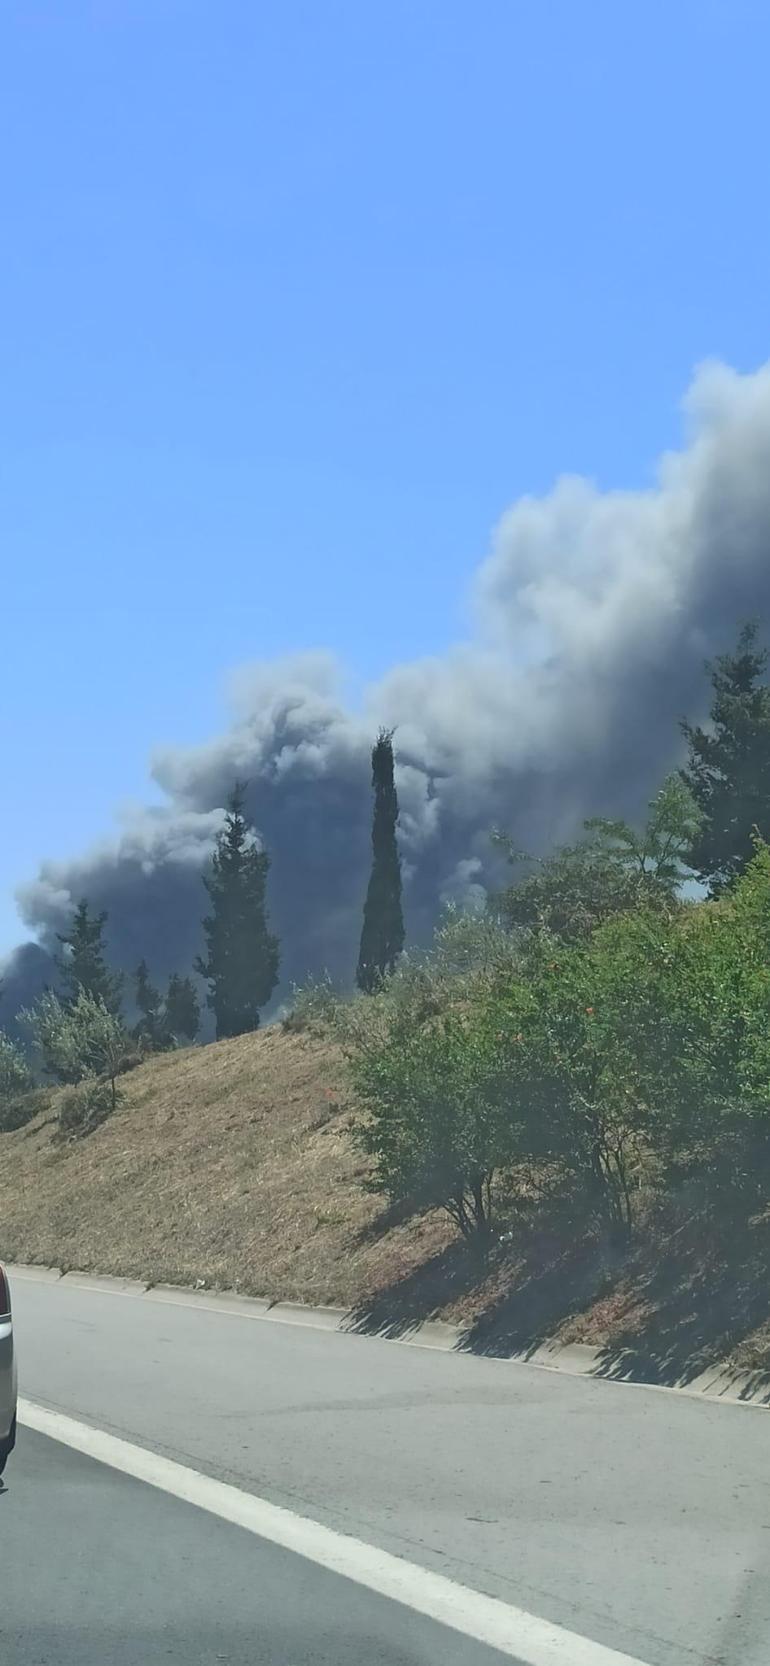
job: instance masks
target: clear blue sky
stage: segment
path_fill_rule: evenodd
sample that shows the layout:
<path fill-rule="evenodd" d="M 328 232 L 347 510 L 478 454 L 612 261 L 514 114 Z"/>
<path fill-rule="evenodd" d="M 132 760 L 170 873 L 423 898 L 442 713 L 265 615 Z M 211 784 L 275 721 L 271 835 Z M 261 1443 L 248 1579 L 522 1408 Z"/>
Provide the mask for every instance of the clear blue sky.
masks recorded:
<path fill-rule="evenodd" d="M 770 353 L 767 76 L 770 13 L 762 0 L 67 0 L 4 0 L 0 22 L 0 128 L 4 161 L 0 331 L 3 817 L 0 838 L 0 950 L 20 937 L 11 892 L 44 855 L 69 855 L 108 830 L 116 803 L 149 796 L 145 762 L 154 743 L 198 741 L 223 724 L 223 674 L 241 662 L 320 644 L 336 649 L 359 680 L 462 635 L 466 589 L 498 514 L 521 492 L 545 490 L 560 471 L 583 470 L 604 485 L 644 484 L 659 452 L 679 438 L 678 403 L 696 361 L 713 354 L 752 369 Z"/>

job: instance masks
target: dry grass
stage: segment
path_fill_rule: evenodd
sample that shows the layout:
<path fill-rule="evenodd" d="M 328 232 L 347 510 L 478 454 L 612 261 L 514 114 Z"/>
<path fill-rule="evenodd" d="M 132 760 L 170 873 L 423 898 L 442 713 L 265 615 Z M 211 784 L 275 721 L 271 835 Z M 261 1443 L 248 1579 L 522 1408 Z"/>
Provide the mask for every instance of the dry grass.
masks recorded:
<path fill-rule="evenodd" d="M 286 1035 L 276 1026 L 254 1035 L 155 1057 L 121 1079 L 121 1102 L 115 1115 L 85 1139 L 65 1145 L 52 1142 L 56 1095 L 52 1092 L 48 1109 L 26 1127 L 0 1137 L 0 1252 L 8 1260 L 44 1263 L 165 1282 L 194 1282 L 274 1297 L 349 1305 L 378 1285 L 407 1273 L 452 1234 L 440 1216 L 377 1233 L 381 1204 L 364 1189 L 365 1163 L 349 1136 L 350 1097 L 339 1049 L 310 1034 Z"/>
<path fill-rule="evenodd" d="M 690 1234 L 653 1224 L 631 1251 L 619 1257 L 558 1219 L 544 1219 L 509 1245 L 493 1244 L 482 1255 L 462 1243 L 441 1211 L 398 1222 L 365 1187 L 366 1165 L 350 1134 L 351 1096 L 340 1048 L 313 1030 L 289 1033 L 276 1025 L 258 1034 L 150 1059 L 120 1079 L 121 1101 L 115 1114 L 85 1138 L 65 1144 L 55 1138 L 57 1091 L 48 1090 L 36 1120 L 0 1138 L 0 1254 L 5 1258 L 173 1283 L 194 1284 L 353 1309 L 360 1329 L 396 1335 L 427 1318 L 441 1316 L 465 1325 L 468 1347 L 495 1355 L 525 1352 L 550 1335 L 601 1346 L 608 1374 L 665 1382 L 690 1377 L 711 1361 L 732 1355 L 738 1364 L 770 1373 L 770 1303 L 766 1283 L 770 1221 L 724 1247 L 695 1224 Z"/>

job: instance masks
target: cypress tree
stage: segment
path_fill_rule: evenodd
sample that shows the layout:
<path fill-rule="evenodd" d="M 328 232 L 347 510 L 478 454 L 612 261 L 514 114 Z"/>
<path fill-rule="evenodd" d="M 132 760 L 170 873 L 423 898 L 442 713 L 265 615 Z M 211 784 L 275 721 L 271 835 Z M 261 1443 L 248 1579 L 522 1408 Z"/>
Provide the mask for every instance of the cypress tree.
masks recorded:
<path fill-rule="evenodd" d="M 396 832 L 399 810 L 394 778 L 392 731 L 381 730 L 371 755 L 374 802 L 372 833 L 372 865 L 364 909 L 356 982 L 363 992 L 372 993 L 378 988 L 383 978 L 393 970 L 404 943 L 404 928 L 401 898 L 401 871 Z"/>
<path fill-rule="evenodd" d="M 265 905 L 265 889 L 270 857 L 256 845 L 252 829 L 243 812 L 244 787 L 237 783 L 228 806 L 224 829 L 218 838 L 209 876 L 204 881 L 211 903 L 211 912 L 203 921 L 207 953 L 196 961 L 196 969 L 209 984 L 208 1004 L 215 1014 L 217 1039 L 256 1030 L 260 1023 L 260 1010 L 268 1001 L 278 981 L 279 947 L 277 938 L 268 930 Z"/>
<path fill-rule="evenodd" d="M 770 835 L 770 690 L 764 680 L 769 656 L 757 643 L 757 624 L 751 621 L 742 627 L 734 653 L 721 655 L 707 667 L 713 688 L 709 730 L 683 722 L 681 727 L 689 748 L 688 764 L 681 773 L 702 815 L 702 825 L 688 857 L 693 868 L 714 897 L 724 892 L 742 872 L 753 855 L 753 835 L 755 828 L 766 840 Z"/>
<path fill-rule="evenodd" d="M 94 999 L 103 1001 L 108 1011 L 116 1015 L 119 1011 L 123 984 L 122 974 L 111 974 L 107 966 L 104 942 L 104 928 L 108 917 L 105 911 L 91 917 L 87 900 L 82 898 L 75 911 L 69 931 L 57 936 L 63 951 L 55 957 L 55 963 L 62 983 L 64 1004 L 73 1005 L 81 988 Z"/>

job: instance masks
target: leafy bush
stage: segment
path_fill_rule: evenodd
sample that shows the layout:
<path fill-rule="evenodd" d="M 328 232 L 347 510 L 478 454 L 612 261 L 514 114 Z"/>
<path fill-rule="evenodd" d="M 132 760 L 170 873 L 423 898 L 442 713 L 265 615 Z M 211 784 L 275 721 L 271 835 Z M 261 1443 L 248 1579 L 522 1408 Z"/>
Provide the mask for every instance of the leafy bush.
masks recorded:
<path fill-rule="evenodd" d="M 131 1045 L 121 1020 L 109 1010 L 102 999 L 91 995 L 81 988 L 75 1001 L 65 1003 L 51 991 L 45 991 L 33 1008 L 19 1015 L 28 1026 L 41 1056 L 45 1072 L 64 1084 L 74 1084 L 91 1075 L 105 1075 L 114 1083 L 121 1059 L 130 1053 Z"/>
<path fill-rule="evenodd" d="M 293 986 L 291 1005 L 282 1020 L 282 1029 L 288 1033 L 300 1033 L 304 1032 L 327 1033 L 334 1030 L 338 1020 L 341 997 L 326 973 L 317 978 L 311 979 L 303 986 Z"/>
<path fill-rule="evenodd" d="M 758 842 L 754 859 L 729 896 L 717 902 L 666 908 L 644 899 L 573 941 L 561 943 L 545 930 L 534 935 L 513 973 L 496 960 L 491 971 L 447 974 L 446 961 L 428 958 L 399 969 L 362 1013 L 354 1001 L 347 1010 L 345 1044 L 363 1115 L 358 1135 L 374 1164 L 374 1184 L 395 1200 L 412 1197 L 447 1209 L 465 1234 L 488 1229 L 496 1182 L 503 1173 L 525 1174 L 567 1192 L 583 1213 L 621 1240 L 632 1234 L 643 1198 L 685 1187 L 725 1224 L 766 1208 L 770 1178 L 770 850 Z"/>
<path fill-rule="evenodd" d="M 444 1207 L 465 1237 L 488 1233 L 492 1224 L 497 1171 L 520 1156 L 522 1112 L 515 1096 L 501 1037 L 481 1004 L 473 1013 L 447 1012 L 426 1019 L 419 1007 L 397 1007 L 381 1016 L 380 1026 L 367 1034 L 363 1029 L 348 1037 L 347 1052 L 355 1088 L 365 1113 L 357 1125 L 358 1140 L 374 1164 L 373 1186 L 395 1202 L 410 1200 L 416 1205 Z"/>
<path fill-rule="evenodd" d="M 85 1137 L 108 1118 L 115 1107 L 115 1098 L 110 1081 L 90 1078 L 68 1089 L 61 1097 L 58 1109 L 58 1125 L 60 1136 L 69 1140 Z"/>
<path fill-rule="evenodd" d="M 6 1100 L 21 1094 L 31 1087 L 33 1079 L 31 1068 L 23 1052 L 5 1032 L 0 1030 L 0 1106 Z"/>
<path fill-rule="evenodd" d="M 595 929 L 608 920 L 636 909 L 669 911 L 676 906 L 679 886 L 686 876 L 688 853 L 698 834 L 701 818 L 689 789 L 677 775 L 668 778 L 650 804 L 646 827 L 639 833 L 625 821 L 594 817 L 584 823 L 585 837 L 574 846 L 564 846 L 542 859 L 531 859 L 515 849 L 507 835 L 497 832 L 492 836 L 512 866 L 525 869 L 518 883 L 501 892 L 494 906 L 509 929 L 527 932 L 544 932 L 566 942 L 585 941 Z"/>

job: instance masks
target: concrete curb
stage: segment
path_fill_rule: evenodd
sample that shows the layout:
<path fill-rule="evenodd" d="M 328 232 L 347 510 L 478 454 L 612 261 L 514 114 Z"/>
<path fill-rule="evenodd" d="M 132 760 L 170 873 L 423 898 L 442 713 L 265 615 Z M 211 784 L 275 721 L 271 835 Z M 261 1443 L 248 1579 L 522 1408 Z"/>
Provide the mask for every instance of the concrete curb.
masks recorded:
<path fill-rule="evenodd" d="M 465 1328 L 435 1319 L 416 1323 L 398 1334 L 394 1329 L 369 1330 L 348 1310 L 338 1307 L 318 1307 L 290 1301 L 272 1301 L 228 1291 L 163 1284 L 31 1264 L 6 1264 L 11 1277 L 50 1284 L 60 1282 L 78 1288 L 223 1313 L 259 1321 L 290 1324 L 442 1351 L 467 1353 L 472 1358 L 493 1358 L 497 1363 L 525 1365 L 618 1384 L 763 1409 L 770 1407 L 770 1375 L 757 1372 L 740 1372 L 728 1362 L 717 1363 L 690 1380 L 666 1384 L 624 1370 L 622 1358 L 609 1365 L 603 1349 L 585 1344 L 549 1341 L 533 1349 L 507 1355 L 485 1355 L 468 1347 Z"/>

